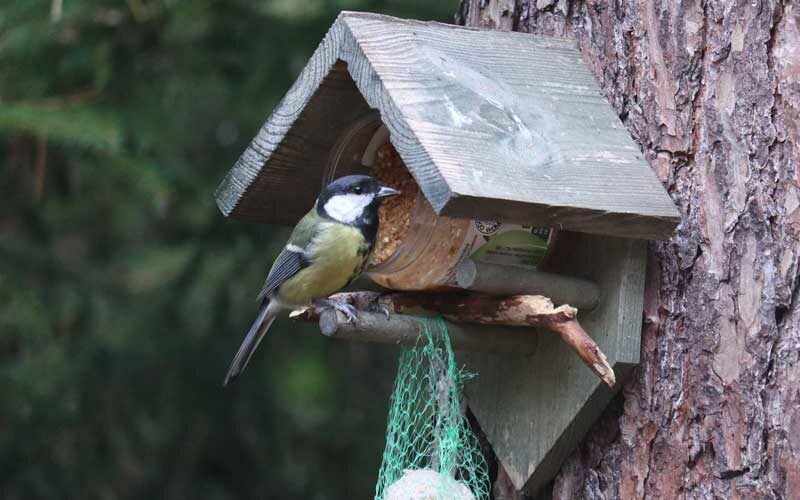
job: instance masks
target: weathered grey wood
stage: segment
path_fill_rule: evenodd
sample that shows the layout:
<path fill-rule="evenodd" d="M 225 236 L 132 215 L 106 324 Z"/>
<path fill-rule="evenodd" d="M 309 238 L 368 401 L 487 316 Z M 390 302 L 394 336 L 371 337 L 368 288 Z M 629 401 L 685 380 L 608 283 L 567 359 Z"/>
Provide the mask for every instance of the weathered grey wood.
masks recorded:
<path fill-rule="evenodd" d="M 479 376 L 466 386 L 470 407 L 515 487 L 533 494 L 555 475 L 563 460 L 574 448 L 615 394 L 598 379 L 589 375 L 581 361 L 555 336 L 541 335 L 538 352 L 528 359 L 468 352 L 458 359 Z M 579 320 L 606 355 L 619 380 L 623 380 L 639 359 L 646 246 L 644 241 L 565 232 L 560 235 L 547 271 L 579 277 L 597 284 L 602 299 L 594 310 L 579 313 Z"/>
<path fill-rule="evenodd" d="M 568 305 L 562 305 L 556 308 L 548 298 L 538 295 L 521 295 L 497 297 L 481 293 L 395 293 L 381 296 L 377 302 L 394 313 L 440 315 L 447 320 L 457 323 L 475 323 L 484 325 L 521 326 L 541 328 L 557 333 L 574 351 L 595 374 L 611 387 L 615 386 L 616 380 L 613 370 L 607 361 L 606 356 L 577 320 L 578 309 Z"/>
<path fill-rule="evenodd" d="M 459 287 L 466 289 L 500 296 L 515 295 L 542 295 L 548 297 L 555 305 L 568 304 L 581 310 L 588 310 L 597 306 L 599 299 L 599 289 L 595 284 L 587 280 L 557 274 L 531 270 L 521 267 L 465 260 L 458 267 L 456 273 L 456 280 Z"/>
<path fill-rule="evenodd" d="M 325 68 L 309 64 L 245 151 L 223 180 L 216 193 L 218 205 L 224 214 L 242 220 L 283 224 L 294 224 L 311 208 L 322 185 L 324 163 L 338 139 L 338 133 L 372 112 L 355 86 L 345 64 L 335 59 Z M 321 46 L 311 61 L 317 61 L 326 53 Z"/>
<path fill-rule="evenodd" d="M 464 292 L 440 293 L 403 292 L 383 294 L 371 291 L 341 292 L 330 297 L 331 299 L 351 305 L 361 311 L 373 311 L 378 307 L 387 314 L 411 315 L 426 317 L 439 317 L 456 324 L 478 324 L 486 326 L 509 326 L 533 328 L 558 334 L 591 371 L 611 387 L 615 386 L 616 378 L 613 370 L 599 346 L 583 328 L 577 319 L 578 309 L 568 305 L 554 306 L 549 298 L 538 295 L 521 295 L 497 297 L 481 293 Z M 291 312 L 290 318 L 308 321 L 319 321 L 322 333 L 326 335 L 336 331 L 342 318 L 330 314 L 322 319 L 313 308 Z M 360 337 L 353 338 L 370 339 L 375 335 L 386 339 L 388 330 L 397 328 L 382 321 L 358 325 Z M 480 340 L 490 345 L 480 345 L 472 349 L 477 351 L 498 350 L 490 346 L 497 341 L 497 332 L 487 328 Z M 512 345 L 504 345 L 504 352 L 512 353 L 519 352 Z M 511 342 L 515 337 L 504 335 L 500 339 Z M 365 331 L 369 327 L 376 328 L 375 332 Z M 516 337 L 526 343 L 529 339 Z M 520 348 L 526 352 L 524 344 Z"/>
<path fill-rule="evenodd" d="M 487 32 L 441 24 L 346 12 L 340 15 L 294 85 L 218 189 L 219 205 L 226 216 L 268 222 L 290 222 L 298 219 L 311 205 L 333 146 L 348 125 L 367 113 L 368 107 L 378 110 L 390 133 L 389 137 L 437 213 L 470 218 L 494 218 L 540 225 L 557 225 L 579 231 L 642 238 L 666 238 L 680 219 L 675 207 L 602 94 L 572 41 L 513 33 Z"/>
<path fill-rule="evenodd" d="M 361 341 L 388 344 L 415 345 L 419 337 L 431 321 L 421 317 L 398 314 L 393 314 L 388 317 L 383 314 L 360 311 L 356 322 L 348 323 L 343 315 L 332 310 L 326 310 L 319 317 L 320 331 L 325 335 L 336 339 Z M 539 345 L 538 334 L 534 329 L 518 327 L 496 327 L 488 328 L 477 325 L 447 322 L 448 333 L 452 347 L 456 350 L 500 353 L 506 356 L 512 355 L 529 356 L 535 354 Z"/>

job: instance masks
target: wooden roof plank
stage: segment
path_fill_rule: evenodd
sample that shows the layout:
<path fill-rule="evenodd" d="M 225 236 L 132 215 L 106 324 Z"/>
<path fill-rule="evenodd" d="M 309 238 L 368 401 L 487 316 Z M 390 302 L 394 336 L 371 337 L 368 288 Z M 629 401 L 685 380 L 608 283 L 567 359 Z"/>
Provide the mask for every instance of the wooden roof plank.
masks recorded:
<path fill-rule="evenodd" d="M 227 216 L 254 220 L 292 222 L 312 204 L 331 150 L 342 131 L 373 109 L 379 111 L 391 140 L 433 207 L 439 213 L 455 216 L 504 219 L 534 223 L 548 221 L 574 230 L 637 238 L 667 238 L 680 219 L 678 211 L 605 98 L 572 41 L 515 33 L 481 31 L 437 23 L 404 20 L 373 14 L 345 13 L 341 14 L 289 92 L 220 186 L 218 193 L 220 207 Z"/>

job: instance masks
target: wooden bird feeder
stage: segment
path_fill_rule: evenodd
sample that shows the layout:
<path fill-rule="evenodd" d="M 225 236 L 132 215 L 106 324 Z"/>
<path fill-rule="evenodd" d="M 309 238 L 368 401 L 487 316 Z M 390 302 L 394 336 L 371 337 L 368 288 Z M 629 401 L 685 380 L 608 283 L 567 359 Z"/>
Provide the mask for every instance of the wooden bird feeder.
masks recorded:
<path fill-rule="evenodd" d="M 533 494 L 551 478 L 613 396 L 613 375 L 603 371 L 606 363 L 622 378 L 639 360 L 646 240 L 667 238 L 679 221 L 679 213 L 600 90 L 572 40 L 474 29 L 346 11 L 339 16 L 299 77 L 221 184 L 216 199 L 226 217 L 263 223 L 294 224 L 310 209 L 321 186 L 334 177 L 356 172 L 375 172 L 388 155 L 402 165 L 390 173 L 409 195 L 394 208 L 395 226 L 381 219 L 382 232 L 370 275 L 386 289 L 440 291 L 436 294 L 394 293 L 366 298 L 395 312 L 390 318 L 365 311 L 357 325 L 345 324 L 337 314 L 298 314 L 319 322 L 324 333 L 340 338 L 408 343 L 417 337 L 419 313 L 438 312 L 451 321 L 453 345 L 465 351 L 461 360 L 479 376 L 467 386 L 469 405 L 515 487 Z M 463 249 L 477 226 L 494 230 L 502 224 L 558 228 L 537 268 L 510 266 L 470 257 Z M 508 325 L 535 325 L 557 331 L 557 336 Z M 508 246 L 496 245 L 495 254 L 509 256 Z M 345 298 L 357 302 L 365 298 L 353 293 Z"/>

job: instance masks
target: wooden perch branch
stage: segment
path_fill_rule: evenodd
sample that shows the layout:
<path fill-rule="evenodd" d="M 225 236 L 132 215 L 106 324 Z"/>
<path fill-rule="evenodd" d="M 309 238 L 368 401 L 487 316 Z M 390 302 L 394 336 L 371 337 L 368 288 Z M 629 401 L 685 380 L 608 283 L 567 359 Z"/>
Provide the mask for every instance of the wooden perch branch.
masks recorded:
<path fill-rule="evenodd" d="M 438 313 L 450 321 L 494 325 L 542 327 L 558 333 L 562 338 L 578 355 L 591 370 L 610 386 L 615 385 L 615 375 L 605 356 L 594 341 L 581 326 L 577 319 L 577 309 L 568 305 L 562 305 L 556 308 L 548 298 L 536 295 L 520 295 L 502 298 L 470 293 L 438 294 L 406 293 L 396 293 L 378 297 L 378 303 L 397 313 L 415 314 Z"/>
<path fill-rule="evenodd" d="M 308 321 L 318 321 L 321 332 L 325 335 L 336 339 L 355 340 L 387 344 L 415 345 L 421 332 L 428 324 L 425 318 L 400 314 L 393 314 L 388 317 L 383 313 L 368 312 L 363 310 L 359 311 L 357 321 L 349 324 L 343 314 L 328 309 L 319 315 L 309 309 L 294 312 L 289 316 L 293 319 Z M 448 322 L 447 326 L 452 347 L 456 350 L 531 355 L 536 351 L 538 344 L 538 337 L 518 328 L 506 327 L 487 329 L 468 324 L 456 324 Z"/>
<path fill-rule="evenodd" d="M 501 296 L 516 295 L 541 295 L 547 297 L 557 304 L 568 304 L 583 310 L 592 309 L 597 306 L 599 299 L 599 289 L 595 284 L 587 280 L 556 274 L 530 270 L 522 267 L 478 262 L 468 259 L 458 265 L 456 279 L 458 286 L 467 290 Z"/>
<path fill-rule="evenodd" d="M 577 309 L 566 304 L 556 308 L 547 297 L 521 295 L 502 298 L 470 293 L 431 294 L 421 293 L 394 293 L 383 295 L 373 292 L 352 292 L 338 294 L 331 298 L 348 303 L 363 311 L 375 310 L 376 306 L 384 307 L 393 314 L 388 318 L 382 313 L 360 312 L 356 324 L 346 323 L 344 316 L 327 310 L 319 317 L 310 310 L 292 314 L 293 318 L 318 321 L 323 335 L 385 343 L 415 344 L 425 320 L 412 315 L 441 314 L 449 323 L 451 341 L 455 349 L 498 352 L 533 353 L 536 335 L 509 326 L 542 327 L 558 333 L 594 373 L 610 386 L 615 385 L 615 375 L 604 354 L 576 319 Z M 470 324 L 497 325 L 491 329 L 470 327 Z"/>

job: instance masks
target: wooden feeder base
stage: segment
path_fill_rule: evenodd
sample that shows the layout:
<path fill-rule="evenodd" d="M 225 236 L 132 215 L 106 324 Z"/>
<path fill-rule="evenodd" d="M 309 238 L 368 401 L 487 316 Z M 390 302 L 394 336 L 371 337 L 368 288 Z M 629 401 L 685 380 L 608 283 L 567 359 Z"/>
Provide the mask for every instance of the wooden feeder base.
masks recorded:
<path fill-rule="evenodd" d="M 564 460 L 574 449 L 614 396 L 619 384 L 612 390 L 598 378 L 588 373 L 582 362 L 567 345 L 554 335 L 540 335 L 538 350 L 531 356 L 525 357 L 473 352 L 465 353 L 460 359 L 477 377 L 467 383 L 465 389 L 471 409 L 515 488 L 533 496 L 555 476 Z M 605 354 L 619 381 L 623 380 L 639 360 L 646 257 L 646 241 L 565 232 L 560 235 L 559 246 L 548 271 L 590 280 L 598 286 L 600 301 L 595 309 L 579 312 L 580 321 Z"/>
<path fill-rule="evenodd" d="M 414 345 L 426 320 L 416 315 L 440 314 L 447 320 L 452 346 L 461 352 L 458 361 L 479 376 L 467 382 L 465 390 L 472 411 L 500 461 L 507 480 L 518 490 L 532 496 L 554 477 L 562 463 L 608 404 L 620 386 L 614 379 L 623 380 L 639 360 L 646 257 L 646 241 L 573 233 L 562 233 L 558 248 L 546 271 L 579 278 L 597 286 L 599 300 L 591 310 L 582 310 L 577 321 L 574 308 L 567 305 L 556 307 L 546 298 L 538 296 L 496 298 L 470 292 L 445 294 L 357 292 L 339 294 L 338 298 L 362 310 L 356 323 L 348 323 L 343 314 L 330 310 L 319 315 L 310 310 L 292 313 L 294 319 L 319 322 L 322 333 L 337 339 Z M 378 304 L 393 313 L 388 317 L 377 309 Z M 506 325 L 533 326 L 543 332 Z"/>

